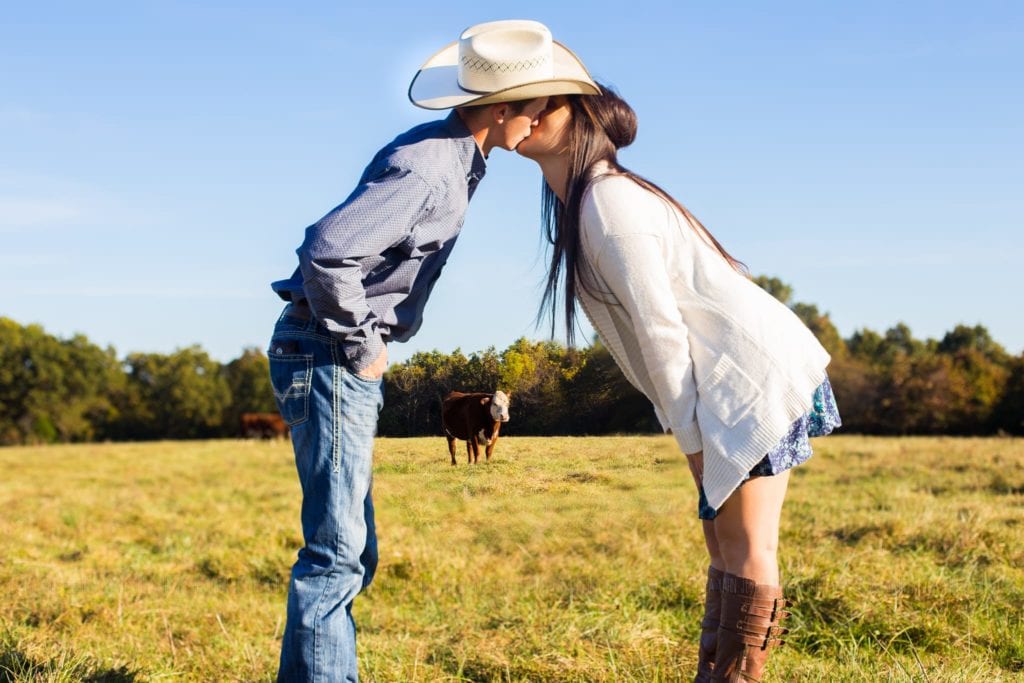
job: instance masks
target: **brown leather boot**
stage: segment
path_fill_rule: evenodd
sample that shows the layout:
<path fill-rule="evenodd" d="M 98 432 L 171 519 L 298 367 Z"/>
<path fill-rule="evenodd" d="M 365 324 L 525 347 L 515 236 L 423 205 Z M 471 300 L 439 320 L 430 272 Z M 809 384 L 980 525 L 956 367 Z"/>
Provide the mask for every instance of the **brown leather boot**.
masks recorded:
<path fill-rule="evenodd" d="M 782 636 L 789 630 L 779 626 L 780 621 L 790 614 L 784 609 L 790 603 L 783 597 L 781 587 L 757 584 L 752 580 L 725 573 L 722 584 L 722 611 L 715 658 L 711 681 L 729 683 L 759 682 L 770 650 L 783 643 Z"/>
<path fill-rule="evenodd" d="M 704 616 L 701 623 L 702 628 L 699 643 L 697 673 L 693 683 L 711 683 L 715 656 L 721 610 L 721 597 L 723 572 L 709 566 L 707 575 Z"/>

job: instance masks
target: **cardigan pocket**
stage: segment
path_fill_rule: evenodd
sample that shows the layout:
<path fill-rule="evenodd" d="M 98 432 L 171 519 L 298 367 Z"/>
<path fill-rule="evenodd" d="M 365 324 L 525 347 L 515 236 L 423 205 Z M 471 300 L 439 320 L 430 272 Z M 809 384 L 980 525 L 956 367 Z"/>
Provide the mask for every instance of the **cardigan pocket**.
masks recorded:
<path fill-rule="evenodd" d="M 736 365 L 728 355 L 722 354 L 709 375 L 697 387 L 698 397 L 708 410 L 721 420 L 726 427 L 732 428 L 751 411 L 763 392 L 761 388 Z"/>

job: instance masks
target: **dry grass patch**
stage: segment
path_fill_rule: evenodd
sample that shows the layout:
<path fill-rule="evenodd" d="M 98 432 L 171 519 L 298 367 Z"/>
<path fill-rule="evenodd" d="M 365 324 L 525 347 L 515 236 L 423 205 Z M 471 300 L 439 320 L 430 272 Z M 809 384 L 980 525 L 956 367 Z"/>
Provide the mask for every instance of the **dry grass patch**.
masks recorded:
<path fill-rule="evenodd" d="M 684 681 L 692 679 L 703 586 L 704 552 L 694 511 L 697 500 L 684 463 L 669 437 L 506 438 L 489 464 L 450 466 L 443 438 L 378 440 L 374 490 L 382 558 L 376 582 L 357 603 L 363 676 L 367 681 L 609 681 Z M 275 673 L 288 571 L 299 542 L 298 487 L 287 443 L 216 441 L 0 449 L 0 591 L 0 681 L 270 681 Z M 818 441 L 812 463 L 795 471 L 784 521 L 782 564 L 789 591 L 798 601 L 790 645 L 777 654 L 769 681 L 1007 681 L 1024 679 L 1024 575 L 1024 441 L 1011 439 L 890 439 L 835 436 Z"/>

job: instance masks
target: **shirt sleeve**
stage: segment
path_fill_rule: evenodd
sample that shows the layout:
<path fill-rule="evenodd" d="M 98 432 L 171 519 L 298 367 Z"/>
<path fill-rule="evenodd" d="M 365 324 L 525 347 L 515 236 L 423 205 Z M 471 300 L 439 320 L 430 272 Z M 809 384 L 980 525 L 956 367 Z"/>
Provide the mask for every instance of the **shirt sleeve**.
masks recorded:
<path fill-rule="evenodd" d="M 605 237 L 598 257 L 597 268 L 614 296 L 625 309 L 632 323 L 649 376 L 657 394 L 657 402 L 663 409 L 665 418 L 684 453 L 691 454 L 702 450 L 702 440 L 696 417 L 697 394 L 688 338 L 688 330 L 672 294 L 672 278 L 666 266 L 661 236 L 655 234 L 614 234 Z"/>
<path fill-rule="evenodd" d="M 312 311 L 342 343 L 344 353 L 354 371 L 358 372 L 371 365 L 384 348 L 383 334 L 388 330 L 368 306 L 361 265 L 364 258 L 378 255 L 402 241 L 433 205 L 431 188 L 413 171 L 387 165 L 376 173 L 369 174 L 344 202 L 306 230 L 305 240 L 298 250 L 299 265 L 303 278 L 303 288 Z"/>

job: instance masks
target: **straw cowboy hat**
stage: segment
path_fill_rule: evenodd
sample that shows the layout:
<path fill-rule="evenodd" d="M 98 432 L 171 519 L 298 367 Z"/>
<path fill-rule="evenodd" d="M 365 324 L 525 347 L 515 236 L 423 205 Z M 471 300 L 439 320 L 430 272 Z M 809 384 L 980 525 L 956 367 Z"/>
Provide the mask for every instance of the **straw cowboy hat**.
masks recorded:
<path fill-rule="evenodd" d="M 428 59 L 413 78 L 408 95 L 414 105 L 427 109 L 444 109 L 468 105 L 481 105 L 561 94 L 600 94 L 600 90 L 591 78 L 582 62 L 566 47 L 553 40 L 547 27 L 537 21 L 521 20 L 505 20 L 479 24 L 464 30 L 459 40 L 448 45 Z"/>

